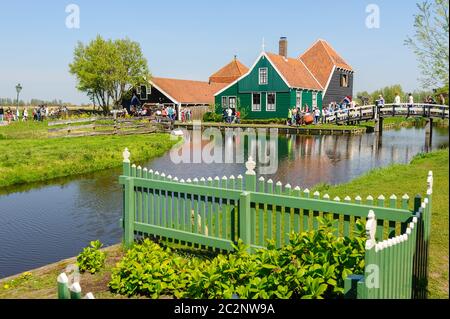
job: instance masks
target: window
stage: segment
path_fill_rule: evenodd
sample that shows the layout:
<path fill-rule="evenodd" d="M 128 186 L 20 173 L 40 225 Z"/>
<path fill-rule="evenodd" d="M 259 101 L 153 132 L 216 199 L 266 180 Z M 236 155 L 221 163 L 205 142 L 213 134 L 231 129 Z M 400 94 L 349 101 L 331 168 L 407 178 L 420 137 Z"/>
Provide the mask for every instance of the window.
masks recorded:
<path fill-rule="evenodd" d="M 317 92 L 312 92 L 312 108 L 318 107 L 317 106 Z"/>
<path fill-rule="evenodd" d="M 266 68 L 259 68 L 259 85 L 266 85 L 268 82 L 268 69 Z"/>
<path fill-rule="evenodd" d="M 301 108 L 302 104 L 302 91 L 297 91 L 296 94 L 296 107 Z"/>
<path fill-rule="evenodd" d="M 147 98 L 147 86 L 145 85 L 141 85 L 140 88 L 140 96 L 141 100 L 146 100 Z"/>
<path fill-rule="evenodd" d="M 222 108 L 226 108 L 228 107 L 227 98 L 228 97 L 224 96 L 222 98 Z"/>
<path fill-rule="evenodd" d="M 267 93 L 267 100 L 266 107 L 266 111 L 276 111 L 276 93 Z"/>
<path fill-rule="evenodd" d="M 340 77 L 340 86 L 343 87 L 347 87 L 349 86 L 348 81 L 348 74 L 341 74 Z"/>
<path fill-rule="evenodd" d="M 236 108 L 236 97 L 229 97 L 229 101 L 228 104 L 230 108 Z"/>
<path fill-rule="evenodd" d="M 261 109 L 261 94 L 259 93 L 253 93 L 252 96 L 252 111 L 260 111 Z"/>

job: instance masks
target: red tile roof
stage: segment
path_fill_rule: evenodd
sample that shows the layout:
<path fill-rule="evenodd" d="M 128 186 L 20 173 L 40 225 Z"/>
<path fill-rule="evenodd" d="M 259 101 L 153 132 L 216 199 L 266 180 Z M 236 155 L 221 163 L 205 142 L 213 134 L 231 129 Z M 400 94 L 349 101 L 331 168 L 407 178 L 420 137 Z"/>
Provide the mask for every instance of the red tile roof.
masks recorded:
<path fill-rule="evenodd" d="M 333 49 L 329 43 L 324 40 L 319 39 L 304 53 L 298 58 L 303 61 L 308 68 L 314 75 L 321 85 L 325 88 L 327 84 L 334 66 L 350 71 L 353 71 L 352 67 Z"/>
<path fill-rule="evenodd" d="M 210 76 L 209 81 L 212 83 L 231 83 L 243 75 L 247 73 L 249 69 L 243 64 L 235 58 L 235 59 L 225 66 Z"/>
<path fill-rule="evenodd" d="M 266 54 L 270 60 L 285 79 L 288 83 L 290 87 L 309 89 L 318 90 L 323 90 L 322 85 L 315 79 L 313 75 L 308 69 L 303 62 L 298 59 L 290 58 L 286 58 L 283 56 L 271 53 L 266 53 Z"/>
<path fill-rule="evenodd" d="M 163 94 L 167 94 L 177 102 L 185 104 L 214 104 L 214 94 L 228 84 L 224 83 L 211 83 L 199 81 L 186 80 L 152 77 L 151 82 L 158 88 L 164 91 Z"/>

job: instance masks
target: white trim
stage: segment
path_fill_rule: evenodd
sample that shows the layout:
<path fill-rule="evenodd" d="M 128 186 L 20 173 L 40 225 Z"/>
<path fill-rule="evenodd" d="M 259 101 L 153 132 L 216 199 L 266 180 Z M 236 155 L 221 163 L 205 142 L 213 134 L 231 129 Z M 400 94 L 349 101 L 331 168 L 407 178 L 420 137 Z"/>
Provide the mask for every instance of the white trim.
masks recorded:
<path fill-rule="evenodd" d="M 303 90 L 298 90 L 294 91 L 296 92 L 296 97 L 295 106 L 301 108 L 302 106 L 303 98 L 302 94 L 303 96 Z M 297 105 L 297 96 L 298 92 L 300 96 L 300 105 Z"/>
<path fill-rule="evenodd" d="M 150 79 L 149 83 L 162 93 L 168 98 L 175 104 L 182 104 L 179 102 L 171 96 L 168 94 L 152 81 Z"/>
<path fill-rule="evenodd" d="M 276 112 L 276 104 L 277 96 L 276 92 L 266 92 L 266 112 Z M 274 94 L 275 98 L 274 107 L 274 109 L 268 109 L 268 95 L 270 94 Z"/>
<path fill-rule="evenodd" d="M 258 69 L 258 85 L 268 85 L 268 67 L 261 67 L 259 68 Z M 264 70 L 265 70 L 266 82 L 264 83 L 262 83 L 261 78 L 261 71 Z"/>
<path fill-rule="evenodd" d="M 227 97 L 228 103 L 228 108 L 231 108 L 230 103 L 230 99 L 233 98 L 235 99 L 235 103 L 234 108 L 235 110 L 237 106 L 237 96 L 229 96 Z"/>
<path fill-rule="evenodd" d="M 340 76 L 339 82 L 340 86 L 340 87 L 347 88 L 349 87 L 349 74 L 344 71 L 343 74 L 341 71 Z M 343 86 L 341 81 L 343 76 L 345 76 L 346 80 L 346 86 Z"/>
<path fill-rule="evenodd" d="M 222 96 L 221 99 L 221 105 L 222 109 L 226 107 L 228 107 L 228 97 L 226 96 Z M 225 104 L 223 103 L 224 101 L 225 98 Z"/>
<path fill-rule="evenodd" d="M 251 95 L 251 102 L 252 102 L 251 106 L 252 112 L 260 112 L 261 110 L 262 99 L 261 98 L 262 93 L 260 92 L 252 92 Z M 253 97 L 254 94 L 259 94 L 260 98 L 260 100 L 259 109 L 255 110 L 254 107 L 255 103 L 254 105 L 253 100 L 254 102 Z"/>
<path fill-rule="evenodd" d="M 288 87 L 289 88 L 293 88 L 285 78 L 282 74 L 277 68 L 275 65 L 267 55 L 267 54 L 264 53 L 264 54 L 275 70 L 285 83 Z"/>
<path fill-rule="evenodd" d="M 331 81 L 333 75 L 336 69 L 336 65 L 333 65 L 333 67 L 332 72 L 331 72 L 325 88 L 324 89 L 323 93 L 323 97 L 325 96 L 329 85 Z"/>
<path fill-rule="evenodd" d="M 226 90 L 231 87 L 245 77 L 250 74 L 253 69 L 259 61 L 264 54 L 265 56 L 265 52 L 261 52 L 260 54 L 254 63 L 248 71 L 248 72 L 243 75 L 237 79 L 214 94 L 214 96 L 216 96 L 222 93 Z"/>
<path fill-rule="evenodd" d="M 311 108 L 314 109 L 316 107 L 318 107 L 318 93 L 316 92 L 312 92 L 312 97 L 311 95 L 312 100 L 312 104 Z M 314 103 L 314 96 L 315 98 L 315 106 Z"/>
<path fill-rule="evenodd" d="M 146 84 L 143 84 L 139 85 L 139 91 L 140 89 L 139 98 L 141 100 L 148 100 L 148 94 L 149 96 L 148 90 L 148 86 Z M 142 87 L 145 87 L 145 95 L 146 95 L 144 99 L 142 96 Z"/>

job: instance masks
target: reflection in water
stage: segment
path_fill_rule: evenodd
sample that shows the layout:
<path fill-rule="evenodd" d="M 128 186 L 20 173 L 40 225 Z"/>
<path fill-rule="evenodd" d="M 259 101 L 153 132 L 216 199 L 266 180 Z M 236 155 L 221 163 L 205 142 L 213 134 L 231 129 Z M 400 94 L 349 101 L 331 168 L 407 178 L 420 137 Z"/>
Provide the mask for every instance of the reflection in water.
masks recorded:
<path fill-rule="evenodd" d="M 118 179 L 121 168 L 76 177 L 56 180 L 50 182 L 11 188 L 0 196 L 0 278 L 76 255 L 91 240 L 98 239 L 107 245 L 120 242 L 122 233 L 119 223 L 122 213 L 122 194 Z M 396 131 L 385 131 L 379 141 L 374 133 L 360 136 L 306 136 L 286 135 L 266 144 L 278 147 L 278 156 L 277 171 L 264 177 L 296 186 L 310 187 L 318 183 L 342 183 L 362 174 L 373 168 L 388 165 L 392 163 L 406 163 L 417 153 L 425 151 L 425 133 L 423 129 L 403 128 Z M 139 164 L 182 178 L 226 176 L 244 174 L 245 170 L 244 162 L 225 164 L 192 164 L 182 163 L 175 165 L 167 155 L 149 162 Z M 245 148 L 245 160 L 248 155 L 249 144 L 247 139 L 232 137 L 224 140 L 223 156 L 232 154 L 236 160 L 236 147 Z M 433 134 L 433 148 L 448 146 L 448 129 L 435 128 Z M 194 145 L 196 153 L 201 150 L 200 145 Z"/>

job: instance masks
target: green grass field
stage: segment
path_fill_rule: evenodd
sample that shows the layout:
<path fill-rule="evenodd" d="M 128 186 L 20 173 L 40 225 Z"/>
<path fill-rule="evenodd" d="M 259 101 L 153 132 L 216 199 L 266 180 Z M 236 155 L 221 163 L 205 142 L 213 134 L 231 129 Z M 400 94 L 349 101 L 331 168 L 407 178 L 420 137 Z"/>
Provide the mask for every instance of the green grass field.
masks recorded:
<path fill-rule="evenodd" d="M 14 185 L 48 180 L 59 177 L 63 177 L 96 171 L 114 167 L 122 165 L 122 153 L 125 147 L 128 147 L 132 155 L 133 162 L 145 160 L 163 155 L 176 142 L 171 140 L 168 134 L 160 134 L 117 136 L 100 136 L 46 139 L 47 123 L 30 122 L 23 123 L 13 123 L 8 126 L 0 127 L 0 188 Z"/>

